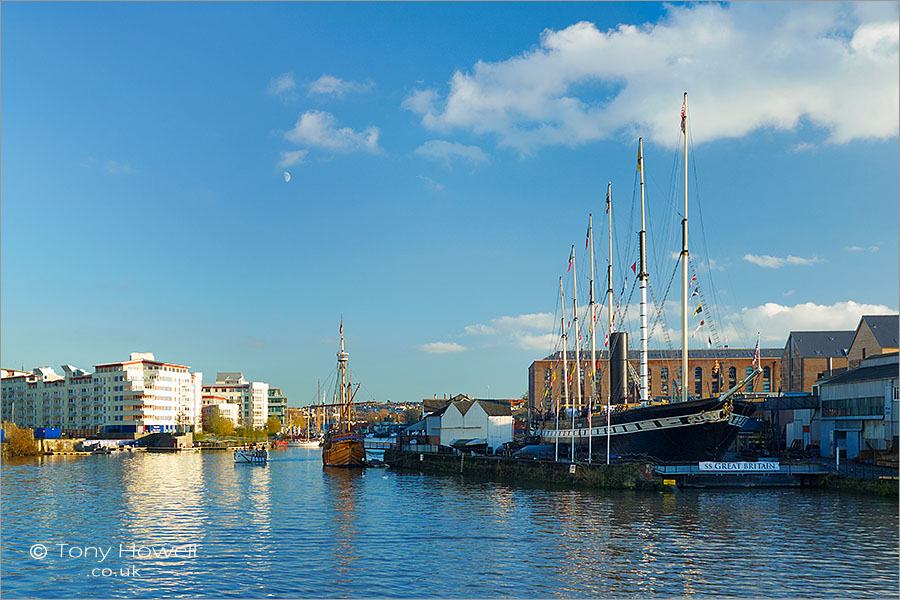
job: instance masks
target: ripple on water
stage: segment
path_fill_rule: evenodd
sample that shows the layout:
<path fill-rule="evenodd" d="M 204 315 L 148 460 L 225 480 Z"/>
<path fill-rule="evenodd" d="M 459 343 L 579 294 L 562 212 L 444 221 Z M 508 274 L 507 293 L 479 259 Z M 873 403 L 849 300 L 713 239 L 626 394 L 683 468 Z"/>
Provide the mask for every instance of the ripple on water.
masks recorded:
<path fill-rule="evenodd" d="M 235 465 L 227 453 L 171 455 L 144 454 L 98 457 L 56 457 L 3 463 L 2 506 L 2 558 L 5 597 L 205 597 L 438 598 L 497 597 L 664 597 L 688 595 L 738 597 L 885 597 L 898 595 L 897 502 L 809 490 L 680 491 L 666 494 L 549 489 L 531 484 L 511 485 L 405 472 L 322 469 L 318 449 L 275 450 L 267 466 Z M 116 557 L 105 562 L 116 570 L 133 564 L 140 569 L 140 578 L 88 577 L 97 561 L 51 554 L 41 562 L 27 554 L 34 543 L 78 546 L 197 547 L 196 557 Z"/>

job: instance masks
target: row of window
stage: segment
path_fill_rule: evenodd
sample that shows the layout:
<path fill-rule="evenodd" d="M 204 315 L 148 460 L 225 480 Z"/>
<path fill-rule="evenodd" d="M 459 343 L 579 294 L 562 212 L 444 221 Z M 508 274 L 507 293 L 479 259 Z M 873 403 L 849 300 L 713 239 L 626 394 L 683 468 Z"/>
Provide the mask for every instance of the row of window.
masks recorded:
<path fill-rule="evenodd" d="M 725 382 L 725 378 L 722 367 L 717 374 L 714 369 L 710 367 L 710 393 L 714 395 L 719 394 Z M 700 366 L 694 368 L 694 395 L 699 397 L 703 395 L 703 370 Z M 662 367 L 660 373 L 661 395 L 669 395 L 669 367 Z M 772 374 L 769 366 L 763 366 L 762 387 L 761 391 L 766 393 L 771 392 Z M 725 389 L 729 389 L 738 384 L 736 367 L 730 365 L 727 369 L 727 377 L 728 385 Z M 653 393 L 653 384 L 652 369 L 648 368 L 648 381 L 649 393 Z M 549 383 L 552 378 L 552 371 L 548 368 L 545 372 L 545 382 Z M 754 392 L 753 379 L 746 384 L 746 391 L 750 393 Z M 748 366 L 745 370 L 744 378 L 751 375 L 754 367 Z M 582 368 L 581 375 L 586 387 L 590 382 L 584 377 L 586 369 Z M 596 385 L 598 393 L 601 389 L 599 373 Z M 678 368 L 678 378 L 681 378 L 681 368 Z"/>

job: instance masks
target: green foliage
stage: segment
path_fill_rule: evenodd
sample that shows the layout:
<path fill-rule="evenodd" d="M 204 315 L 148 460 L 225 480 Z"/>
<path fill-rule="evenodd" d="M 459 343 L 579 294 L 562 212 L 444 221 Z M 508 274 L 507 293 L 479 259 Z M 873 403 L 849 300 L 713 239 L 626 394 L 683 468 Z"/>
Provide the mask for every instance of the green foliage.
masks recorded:
<path fill-rule="evenodd" d="M 266 430 L 260 430 L 249 427 L 242 427 L 235 428 L 234 435 L 237 437 L 245 441 L 262 441 L 266 439 L 267 435 Z"/>
<path fill-rule="evenodd" d="M 269 417 L 266 423 L 266 429 L 269 435 L 274 435 L 280 432 L 282 428 L 282 425 L 278 418 L 273 416 L 274 417 Z"/>
<path fill-rule="evenodd" d="M 235 432 L 234 424 L 229 418 L 221 416 L 217 407 L 211 410 L 206 423 L 206 430 L 211 433 L 217 436 L 230 435 Z"/>

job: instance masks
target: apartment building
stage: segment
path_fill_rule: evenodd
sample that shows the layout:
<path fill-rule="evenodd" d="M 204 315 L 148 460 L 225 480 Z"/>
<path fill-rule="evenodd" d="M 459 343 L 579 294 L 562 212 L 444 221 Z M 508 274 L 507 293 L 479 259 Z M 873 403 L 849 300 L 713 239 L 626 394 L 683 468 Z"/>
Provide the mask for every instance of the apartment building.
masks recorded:
<path fill-rule="evenodd" d="M 219 372 L 216 376 L 216 383 L 202 386 L 202 396 L 224 398 L 226 402 L 238 404 L 240 408 L 240 424 L 245 427 L 251 427 L 257 430 L 265 427 L 268 416 L 268 400 L 269 384 L 262 382 L 248 382 L 240 372 Z"/>
<path fill-rule="evenodd" d="M 268 417 L 276 417 L 283 426 L 287 426 L 287 407 L 288 399 L 283 394 L 280 388 L 270 387 L 268 391 Z"/>
<path fill-rule="evenodd" d="M 130 353 L 130 360 L 96 365 L 93 374 L 71 365 L 62 365 L 62 376 L 49 367 L 37 367 L 30 373 L 14 372 L 9 376 L 3 372 L 0 396 L 0 410 L 3 420 L 9 420 L 26 427 L 58 427 L 71 436 L 88 436 L 101 432 L 109 434 L 130 435 L 168 431 L 174 431 L 180 427 L 199 429 L 201 422 L 201 399 L 202 373 L 191 373 L 187 366 L 157 361 L 152 353 Z"/>

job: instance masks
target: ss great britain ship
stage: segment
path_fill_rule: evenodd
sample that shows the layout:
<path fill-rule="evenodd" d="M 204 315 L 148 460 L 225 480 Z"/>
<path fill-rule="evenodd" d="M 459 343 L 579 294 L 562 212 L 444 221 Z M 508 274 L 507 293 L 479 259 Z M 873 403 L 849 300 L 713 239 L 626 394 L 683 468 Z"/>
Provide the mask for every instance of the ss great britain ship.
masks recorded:
<path fill-rule="evenodd" d="M 338 361 L 339 380 L 337 386 L 336 402 L 333 406 L 339 408 L 339 416 L 337 422 L 333 423 L 326 432 L 322 444 L 322 458 L 324 466 L 339 467 L 366 467 L 366 454 L 363 438 L 353 431 L 355 413 L 353 401 L 355 396 L 353 392 L 348 369 L 349 354 L 345 351 L 342 322 L 341 320 L 340 333 L 340 351 L 337 355 Z"/>
<path fill-rule="evenodd" d="M 649 395 L 647 297 L 648 276 L 646 264 L 644 198 L 644 172 L 642 143 L 639 139 L 638 170 L 640 174 L 641 228 L 639 235 L 639 270 L 633 267 L 640 285 L 640 305 L 641 359 L 639 377 L 627 361 L 627 332 L 616 332 L 613 308 L 611 183 L 608 188 L 606 208 L 610 226 L 607 301 L 610 385 L 604 402 L 595 395 L 595 385 L 589 385 L 586 400 L 582 403 L 578 319 L 577 288 L 574 245 L 570 257 L 570 269 L 573 274 L 573 293 L 575 344 L 575 369 L 569 367 L 565 311 L 562 282 L 560 278 L 562 317 L 561 329 L 563 348 L 561 359 L 563 389 L 561 399 L 567 399 L 573 410 L 560 421 L 560 399 L 556 403 L 555 423 L 545 423 L 542 429 L 543 442 L 555 445 L 555 458 L 585 456 L 589 462 L 596 455 L 627 460 L 645 460 L 653 462 L 692 462 L 721 459 L 754 410 L 753 404 L 739 400 L 736 394 L 761 371 L 757 352 L 753 372 L 719 397 L 692 400 L 687 398 L 687 386 L 681 381 L 681 399 L 661 402 L 652 401 Z M 682 224 L 682 247 L 680 255 L 682 287 L 681 308 L 681 373 L 688 374 L 688 320 L 687 315 L 688 289 L 693 281 L 688 281 L 689 257 L 687 239 L 687 96 L 685 92 L 681 125 L 684 141 L 684 200 Z M 593 231 L 591 219 L 588 230 L 591 265 L 589 330 L 591 341 L 591 366 L 583 370 L 595 382 L 597 365 L 595 335 L 596 316 L 593 289 Z M 576 411 L 583 408 L 587 414 L 576 422 Z M 569 393 L 569 377 L 575 379 L 573 395 Z M 629 376 L 638 384 L 629 386 Z M 604 409 L 594 416 L 597 407 Z"/>

